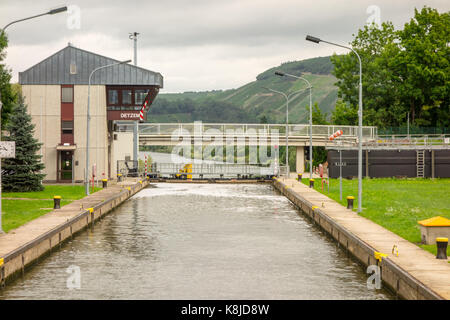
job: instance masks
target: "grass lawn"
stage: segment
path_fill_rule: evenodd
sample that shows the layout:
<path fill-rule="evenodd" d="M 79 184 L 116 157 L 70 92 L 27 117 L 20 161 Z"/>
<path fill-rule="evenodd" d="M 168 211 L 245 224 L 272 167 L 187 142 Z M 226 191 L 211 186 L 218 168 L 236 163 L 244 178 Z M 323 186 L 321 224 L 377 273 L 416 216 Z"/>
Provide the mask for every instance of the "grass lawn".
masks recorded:
<path fill-rule="evenodd" d="M 418 221 L 437 216 L 442 216 L 450 219 L 450 179 L 417 179 L 413 178 L 405 179 L 380 178 L 376 179 L 363 179 L 363 203 L 361 215 L 367 218 L 402 237 L 418 245 L 431 253 L 436 254 L 436 245 L 421 245 L 421 236 Z M 330 179 L 329 193 L 325 183 L 323 192 L 320 179 L 316 179 L 314 189 L 326 195 L 345 206 L 347 203 L 346 196 L 355 196 L 354 207 L 355 212 L 357 207 L 358 183 L 357 179 L 350 180 L 342 179 L 343 190 L 342 195 L 343 200 L 339 201 L 339 179 Z M 304 184 L 309 185 L 309 179 L 301 179 Z M 450 257 L 450 247 L 447 253 Z"/>
<path fill-rule="evenodd" d="M 84 191 L 84 186 L 60 185 L 46 185 L 44 191 L 35 192 L 13 193 L 3 193 L 2 198 L 23 198 L 20 199 L 2 199 L 2 226 L 4 231 L 7 232 L 20 226 L 53 210 L 53 196 L 58 195 L 62 197 L 61 206 L 66 205 L 85 196 Z M 93 192 L 95 192 L 101 189 L 96 187 Z M 22 200 L 25 198 L 31 200 Z"/>
<path fill-rule="evenodd" d="M 45 189 L 43 191 L 35 192 L 4 192 L 2 195 L 3 198 L 21 198 L 44 199 L 53 199 L 53 197 L 57 195 L 62 197 L 62 199 L 73 200 L 77 200 L 83 198 L 85 195 L 85 187 L 81 185 L 45 185 Z M 102 188 L 95 187 L 94 193 Z"/>

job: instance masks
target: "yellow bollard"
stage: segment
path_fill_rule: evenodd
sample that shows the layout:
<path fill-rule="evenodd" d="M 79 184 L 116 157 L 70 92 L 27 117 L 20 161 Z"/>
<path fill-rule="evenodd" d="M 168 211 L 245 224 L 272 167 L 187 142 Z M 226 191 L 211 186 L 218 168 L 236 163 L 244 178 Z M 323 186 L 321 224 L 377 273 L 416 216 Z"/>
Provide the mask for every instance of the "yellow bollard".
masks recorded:
<path fill-rule="evenodd" d="M 353 202 L 355 198 L 352 196 L 347 196 L 347 209 L 353 209 Z"/>
<path fill-rule="evenodd" d="M 54 196 L 54 209 L 58 209 L 62 208 L 60 206 L 61 196 Z"/>

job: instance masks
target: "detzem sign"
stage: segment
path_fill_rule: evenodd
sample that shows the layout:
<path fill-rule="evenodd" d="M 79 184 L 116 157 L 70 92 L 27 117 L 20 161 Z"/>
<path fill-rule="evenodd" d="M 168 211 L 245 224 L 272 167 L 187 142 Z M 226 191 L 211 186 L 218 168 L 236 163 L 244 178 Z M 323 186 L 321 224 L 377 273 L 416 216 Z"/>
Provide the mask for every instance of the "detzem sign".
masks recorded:
<path fill-rule="evenodd" d="M 110 120 L 139 120 L 140 118 L 140 112 L 139 110 L 137 111 L 108 111 L 107 114 L 107 119 Z"/>

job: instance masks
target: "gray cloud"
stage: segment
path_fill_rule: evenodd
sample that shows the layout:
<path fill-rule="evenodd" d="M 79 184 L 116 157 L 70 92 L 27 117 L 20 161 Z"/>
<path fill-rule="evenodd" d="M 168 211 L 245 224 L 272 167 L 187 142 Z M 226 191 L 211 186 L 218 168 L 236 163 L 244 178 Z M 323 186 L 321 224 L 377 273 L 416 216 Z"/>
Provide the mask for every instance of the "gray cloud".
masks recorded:
<path fill-rule="evenodd" d="M 333 48 L 307 43 L 303 38 L 309 33 L 341 43 L 349 43 L 354 33 L 365 24 L 368 17 L 366 10 L 369 5 L 380 6 L 382 21 L 391 20 L 398 27 L 405 23 L 413 14 L 414 7 L 430 6 L 443 11 L 449 10 L 448 1 L 325 1 L 314 1 L 282 0 L 278 1 L 256 0 L 224 0 L 114 1 L 73 1 L 81 10 L 81 30 L 71 30 L 67 28 L 67 14 L 47 16 L 15 25 L 8 29 L 10 44 L 8 51 L 7 65 L 12 66 L 16 80 L 16 74 L 65 46 L 69 40 L 81 48 L 116 58 L 132 55 L 132 44 L 128 37 L 129 32 L 137 31 L 141 33 L 139 37 L 139 64 L 146 68 L 161 72 L 165 77 L 166 91 L 217 89 L 239 86 L 252 79 L 264 69 L 286 61 L 331 54 L 335 51 L 342 52 Z M 61 0 L 42 2 L 28 1 L 3 1 L 0 5 L 0 21 L 9 21 L 35 14 L 60 5 Z"/>

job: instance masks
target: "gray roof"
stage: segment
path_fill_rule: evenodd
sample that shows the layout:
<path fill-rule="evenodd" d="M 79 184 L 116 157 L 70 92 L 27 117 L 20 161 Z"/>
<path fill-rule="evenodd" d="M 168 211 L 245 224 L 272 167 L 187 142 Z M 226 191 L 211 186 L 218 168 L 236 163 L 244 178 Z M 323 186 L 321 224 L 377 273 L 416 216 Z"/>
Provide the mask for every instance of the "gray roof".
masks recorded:
<path fill-rule="evenodd" d="M 95 68 L 120 61 L 77 48 L 69 44 L 68 46 L 28 69 L 19 73 L 19 83 L 24 85 L 29 84 L 34 84 L 38 85 L 47 84 L 88 84 L 90 74 Z M 120 85 L 153 85 L 163 88 L 163 78 L 161 74 L 132 65 L 128 64 L 122 64 L 102 69 L 94 73 L 91 80 L 91 84 Z"/>

